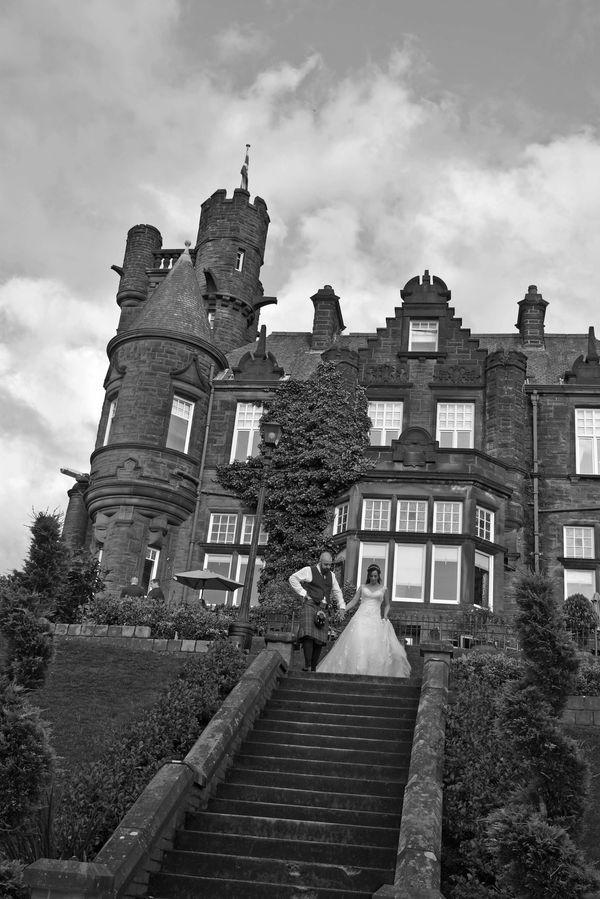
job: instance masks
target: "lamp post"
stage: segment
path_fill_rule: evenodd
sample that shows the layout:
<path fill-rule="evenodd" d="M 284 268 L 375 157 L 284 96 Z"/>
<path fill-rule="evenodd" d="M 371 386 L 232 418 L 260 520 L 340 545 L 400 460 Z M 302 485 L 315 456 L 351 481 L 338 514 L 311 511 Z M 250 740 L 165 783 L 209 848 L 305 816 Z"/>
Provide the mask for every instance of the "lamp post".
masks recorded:
<path fill-rule="evenodd" d="M 251 645 L 253 627 L 249 621 L 249 615 L 253 582 L 266 490 L 266 470 L 271 461 L 272 452 L 279 443 L 282 433 L 282 428 L 279 423 L 272 421 L 262 422 L 261 429 L 261 436 L 264 447 L 264 462 L 258 494 L 254 525 L 249 550 L 247 566 L 237 620 L 230 625 L 229 636 L 231 640 L 239 645 L 241 649 L 249 649 Z"/>

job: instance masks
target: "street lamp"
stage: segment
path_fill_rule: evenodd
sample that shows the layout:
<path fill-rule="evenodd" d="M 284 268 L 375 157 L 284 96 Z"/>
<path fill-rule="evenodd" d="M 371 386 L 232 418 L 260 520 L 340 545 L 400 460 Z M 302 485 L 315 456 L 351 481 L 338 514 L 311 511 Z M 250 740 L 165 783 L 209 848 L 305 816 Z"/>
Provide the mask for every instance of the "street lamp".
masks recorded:
<path fill-rule="evenodd" d="M 261 429 L 261 437 L 264 448 L 263 452 L 264 462 L 261 474 L 253 531 L 249 550 L 247 566 L 243 589 L 237 618 L 229 627 L 229 637 L 243 649 L 249 649 L 251 645 L 253 627 L 249 621 L 249 615 L 254 572 L 260 533 L 266 489 L 266 470 L 271 461 L 272 453 L 280 441 L 283 429 L 279 423 L 272 421 L 262 422 Z"/>

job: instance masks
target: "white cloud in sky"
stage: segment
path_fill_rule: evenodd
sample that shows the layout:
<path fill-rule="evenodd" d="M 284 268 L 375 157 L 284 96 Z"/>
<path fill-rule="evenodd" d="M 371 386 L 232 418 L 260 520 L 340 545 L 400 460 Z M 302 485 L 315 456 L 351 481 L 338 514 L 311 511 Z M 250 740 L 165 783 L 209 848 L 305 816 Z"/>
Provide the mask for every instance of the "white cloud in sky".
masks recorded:
<path fill-rule="evenodd" d="M 474 331 L 513 331 L 518 302 L 534 282 L 549 302 L 547 329 L 585 332 L 595 321 L 595 261 L 600 255 L 600 141 L 593 127 L 573 133 L 548 133 L 544 141 L 531 141 L 525 107 L 511 112 L 500 102 L 466 108 L 458 93 L 433 91 L 419 79 L 431 66 L 424 46 L 410 37 L 379 63 L 358 62 L 344 77 L 333 73 L 323 52 L 261 60 L 272 38 L 253 26 L 234 22 L 214 33 L 215 60 L 179 52 L 184 7 L 175 0 L 137 0 L 129 3 L 20 0 L 7 5 L 0 43 L 3 58 L 1 138 L 7 149 L 0 180 L 8 215 L 0 225 L 0 358 L 1 466 L 11 474 L 0 487 L 0 505 L 8 511 L 8 536 L 0 550 L 0 570 L 20 564 L 26 548 L 30 509 L 64 507 L 67 482 L 57 471 L 62 464 L 86 471 L 101 408 L 106 344 L 115 331 L 119 313 L 113 299 L 118 280 L 108 267 L 121 263 L 126 231 L 140 221 L 157 225 L 168 247 L 195 238 L 201 202 L 217 188 L 237 186 L 246 142 L 251 144 L 250 189 L 266 199 L 272 220 L 262 278 L 267 294 L 279 294 L 279 308 L 265 310 L 264 320 L 272 330 L 310 330 L 313 308 L 308 298 L 327 282 L 339 293 L 348 332 L 381 327 L 399 303 L 399 288 L 425 268 L 447 281 L 458 316 Z M 243 59 L 252 59 L 253 70 L 239 83 Z"/>

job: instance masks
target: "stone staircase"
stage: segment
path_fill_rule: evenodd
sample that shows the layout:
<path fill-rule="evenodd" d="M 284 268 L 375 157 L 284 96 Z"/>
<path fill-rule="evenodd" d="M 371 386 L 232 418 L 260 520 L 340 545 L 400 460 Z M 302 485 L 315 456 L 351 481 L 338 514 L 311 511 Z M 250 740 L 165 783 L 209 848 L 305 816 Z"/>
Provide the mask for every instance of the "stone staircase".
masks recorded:
<path fill-rule="evenodd" d="M 150 877 L 147 899 L 183 899 L 221 897 L 256 899 L 296 897 L 306 899 L 340 899 L 347 897 L 370 897 L 381 885 L 393 883 L 404 787 L 407 779 L 420 684 L 419 680 L 292 673 L 276 689 L 205 811 L 188 815 L 183 829 L 177 831 L 173 849 L 165 854 L 161 870 Z"/>

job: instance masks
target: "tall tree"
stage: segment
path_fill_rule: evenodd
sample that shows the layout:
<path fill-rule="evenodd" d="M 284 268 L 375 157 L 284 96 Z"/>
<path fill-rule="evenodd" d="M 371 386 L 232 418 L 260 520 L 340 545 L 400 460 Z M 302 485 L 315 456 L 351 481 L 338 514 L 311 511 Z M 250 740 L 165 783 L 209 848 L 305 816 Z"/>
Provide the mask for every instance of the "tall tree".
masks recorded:
<path fill-rule="evenodd" d="M 63 588 L 69 565 L 69 549 L 61 537 L 62 521 L 59 513 L 35 512 L 30 529 L 32 535 L 28 556 L 20 573 L 15 573 L 20 584 L 26 591 L 36 595 L 49 607 L 53 606 L 56 598 Z"/>
<path fill-rule="evenodd" d="M 290 380 L 283 382 L 266 408 L 263 419 L 277 421 L 283 428 L 282 439 L 269 458 L 262 445 L 259 455 L 246 461 L 218 467 L 217 478 L 221 484 L 241 498 L 249 508 L 255 508 L 261 481 L 265 483 L 266 495 L 263 521 L 270 537 L 264 552 L 265 568 L 261 577 L 262 587 L 274 579 L 284 579 L 293 571 L 315 559 L 329 545 L 324 533 L 331 516 L 332 506 L 337 496 L 357 481 L 371 465 L 365 454 L 369 441 L 370 424 L 365 393 L 359 386 L 349 384 L 334 364 L 320 364 L 314 376 L 306 381 Z"/>

